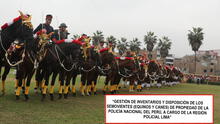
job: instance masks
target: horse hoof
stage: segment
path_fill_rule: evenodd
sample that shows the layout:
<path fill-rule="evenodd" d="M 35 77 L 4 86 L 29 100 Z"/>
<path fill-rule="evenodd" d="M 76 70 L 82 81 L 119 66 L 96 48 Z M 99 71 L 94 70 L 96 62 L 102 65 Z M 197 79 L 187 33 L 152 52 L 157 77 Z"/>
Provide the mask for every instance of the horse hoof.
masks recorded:
<path fill-rule="evenodd" d="M 87 96 L 90 96 L 90 93 L 87 93 Z"/>
<path fill-rule="evenodd" d="M 75 97 L 76 97 L 76 93 L 73 93 L 72 96 Z"/>
<path fill-rule="evenodd" d="M 25 101 L 28 101 L 29 100 L 29 96 L 27 95 L 25 95 Z"/>
<path fill-rule="evenodd" d="M 44 101 L 46 96 L 46 94 L 42 94 L 42 98 L 41 101 Z"/>
<path fill-rule="evenodd" d="M 58 100 L 59 99 L 63 98 L 62 97 L 62 94 L 59 94 Z"/>
<path fill-rule="evenodd" d="M 34 88 L 34 93 L 37 94 L 38 94 L 38 92 L 37 88 Z"/>
<path fill-rule="evenodd" d="M 16 100 L 19 100 L 20 98 L 20 97 L 16 95 Z"/>
<path fill-rule="evenodd" d="M 64 99 L 67 99 L 68 98 L 68 94 L 64 94 Z"/>
<path fill-rule="evenodd" d="M 54 97 L 53 94 L 50 94 L 50 100 L 53 101 L 54 101 Z"/>

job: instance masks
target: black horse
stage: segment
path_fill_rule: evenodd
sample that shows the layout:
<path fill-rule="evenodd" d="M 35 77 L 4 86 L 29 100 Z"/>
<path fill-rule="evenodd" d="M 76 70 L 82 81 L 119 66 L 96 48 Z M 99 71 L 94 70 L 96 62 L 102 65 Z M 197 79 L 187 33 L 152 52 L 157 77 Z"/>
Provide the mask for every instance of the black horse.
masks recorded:
<path fill-rule="evenodd" d="M 151 82 L 153 85 L 156 80 L 158 83 L 158 79 L 161 77 L 159 77 L 160 73 L 160 69 L 158 63 L 154 60 L 150 60 L 152 61 L 149 61 L 148 65 L 147 74 L 150 80 L 150 84 Z"/>
<path fill-rule="evenodd" d="M 33 36 L 33 27 L 30 21 L 31 20 L 31 16 L 27 15 L 25 15 L 21 12 L 20 11 L 20 16 L 13 20 L 13 23 L 10 25 L 6 23 L 6 24 L 2 26 L 2 30 L 0 36 L 0 67 L 4 66 L 4 63 L 3 65 L 5 59 L 5 55 L 12 42 L 13 42 L 16 40 L 24 42 L 24 43 L 27 48 L 27 49 L 31 49 L 32 44 L 34 39 Z M 5 82 L 6 76 L 9 72 L 10 68 L 11 67 L 6 64 L 5 65 L 5 71 L 4 75 L 2 79 L 2 92 L 4 95 L 5 91 Z"/>
<path fill-rule="evenodd" d="M 81 80 L 80 91 L 82 96 L 84 96 L 86 90 L 86 95 L 91 95 L 91 93 L 92 89 L 95 95 L 96 93 L 96 88 L 95 86 L 97 82 L 97 78 L 99 74 L 99 68 L 98 68 L 102 63 L 99 52 L 93 47 L 88 47 L 90 48 L 86 48 L 84 52 L 85 54 L 83 55 L 87 57 L 84 57 L 84 62 L 81 66 Z"/>
<path fill-rule="evenodd" d="M 41 71 L 41 73 L 36 73 L 36 79 L 38 79 L 38 81 L 38 82 L 42 82 L 42 80 L 39 80 L 39 79 L 43 79 L 43 81 L 42 85 L 41 84 L 42 92 L 42 101 L 45 99 L 49 82 L 49 78 L 51 74 L 53 74 L 51 82 L 51 87 L 49 91 L 51 100 L 55 99 L 54 98 L 53 94 L 54 92 L 54 86 L 56 77 L 59 73 L 60 88 L 59 86 L 59 98 L 62 98 L 64 83 L 65 79 L 67 79 L 67 77 L 66 75 L 72 71 L 80 61 L 81 57 L 81 46 L 77 44 L 71 43 L 64 43 L 60 44 L 54 44 L 49 47 L 46 56 L 39 65 L 39 71 Z M 68 80 L 66 80 L 66 85 L 64 89 L 64 95 L 67 94 L 70 81 Z M 43 76 L 42 78 L 40 77 Z"/>
<path fill-rule="evenodd" d="M 134 83 L 136 75 L 138 71 L 138 68 L 136 64 L 137 64 L 133 57 L 127 57 L 127 60 L 125 56 L 125 58 L 116 57 L 116 60 L 114 61 L 114 65 L 112 69 L 112 73 L 111 71 L 109 79 L 110 83 L 110 93 L 115 94 L 119 89 L 119 85 L 121 78 L 125 78 L 130 82 L 129 91 L 133 91 L 134 87 Z M 107 86 L 107 83 L 104 85 Z"/>
<path fill-rule="evenodd" d="M 19 53 L 21 54 L 16 57 L 19 58 L 19 57 L 23 59 L 23 62 L 19 64 L 18 63 L 17 69 L 16 78 L 18 81 L 16 94 L 16 98 L 18 101 L 20 94 L 20 92 L 22 85 L 23 82 L 25 86 L 25 90 L 24 94 L 25 96 L 25 100 L 28 100 L 29 98 L 28 93 L 29 95 L 29 91 L 31 79 L 37 67 L 39 62 L 41 62 L 44 57 L 45 57 L 50 38 L 52 34 L 46 35 L 48 34 L 40 34 L 34 41 L 32 48 L 34 49 L 27 50 L 24 44 L 20 49 L 16 50 L 14 54 Z"/>

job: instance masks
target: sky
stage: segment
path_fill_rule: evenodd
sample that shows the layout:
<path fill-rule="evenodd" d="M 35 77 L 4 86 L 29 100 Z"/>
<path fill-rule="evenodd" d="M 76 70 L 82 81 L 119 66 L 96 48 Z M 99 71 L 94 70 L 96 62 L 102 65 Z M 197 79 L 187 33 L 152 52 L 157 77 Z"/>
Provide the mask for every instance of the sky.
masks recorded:
<path fill-rule="evenodd" d="M 163 36 L 167 36 L 171 39 L 172 45 L 170 53 L 175 55 L 175 57 L 181 57 L 185 55 L 193 54 L 187 38 L 188 29 L 190 30 L 194 27 L 203 27 L 204 39 L 203 44 L 200 48 L 200 50 L 205 50 L 220 49 L 220 0 L 0 0 L 0 26 L 7 22 L 8 22 L 19 15 L 18 10 L 20 10 L 25 13 L 32 15 L 32 22 L 35 28 L 41 23 L 45 22 L 45 14 L 52 14 L 53 16 L 52 26 L 57 29 L 60 23 L 66 23 L 68 27 L 68 30 L 71 34 L 70 38 L 74 34 L 80 34 L 84 33 L 91 35 L 97 30 L 102 30 L 105 37 L 112 35 L 118 39 L 124 36 L 129 41 L 136 37 L 142 42 L 148 31 L 152 31 L 160 38 Z M 146 47 L 143 43 L 142 47 Z"/>

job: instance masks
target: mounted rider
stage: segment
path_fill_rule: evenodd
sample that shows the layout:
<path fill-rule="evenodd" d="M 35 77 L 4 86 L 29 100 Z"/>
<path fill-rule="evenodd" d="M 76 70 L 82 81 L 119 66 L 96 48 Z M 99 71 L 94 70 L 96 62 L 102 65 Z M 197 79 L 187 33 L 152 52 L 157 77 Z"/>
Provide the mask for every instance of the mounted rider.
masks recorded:
<path fill-rule="evenodd" d="M 71 34 L 67 31 L 66 27 L 67 29 L 67 25 L 65 23 L 61 23 L 59 27 L 59 29 L 54 30 L 54 33 L 52 39 L 54 41 L 59 40 L 68 39 L 68 35 Z"/>
<path fill-rule="evenodd" d="M 50 25 L 52 21 L 53 16 L 51 14 L 47 14 L 49 15 L 46 15 L 46 19 L 44 20 L 47 22 L 40 24 L 39 25 L 34 31 L 34 34 L 38 33 L 36 32 L 43 30 L 41 29 L 45 29 L 47 34 L 49 34 L 54 31 L 53 27 Z"/>

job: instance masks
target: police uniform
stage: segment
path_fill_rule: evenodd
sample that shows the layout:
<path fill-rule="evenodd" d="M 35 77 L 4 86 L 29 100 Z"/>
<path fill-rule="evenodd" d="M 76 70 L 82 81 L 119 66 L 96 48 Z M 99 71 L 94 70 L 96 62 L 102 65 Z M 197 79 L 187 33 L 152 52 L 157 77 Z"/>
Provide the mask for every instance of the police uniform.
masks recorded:
<path fill-rule="evenodd" d="M 47 32 L 46 33 L 48 34 L 54 31 L 53 27 L 49 25 L 45 24 L 41 24 L 34 30 L 34 34 L 43 29 L 46 29 Z"/>
<path fill-rule="evenodd" d="M 54 31 L 53 27 L 48 24 L 44 23 L 43 24 L 39 24 L 39 26 L 34 30 L 34 34 L 37 33 L 37 32 L 43 30 L 41 29 L 45 29 L 47 32 L 46 33 L 48 34 Z M 51 19 L 52 21 L 52 15 L 48 15 L 47 14 L 46 19 Z"/>

